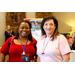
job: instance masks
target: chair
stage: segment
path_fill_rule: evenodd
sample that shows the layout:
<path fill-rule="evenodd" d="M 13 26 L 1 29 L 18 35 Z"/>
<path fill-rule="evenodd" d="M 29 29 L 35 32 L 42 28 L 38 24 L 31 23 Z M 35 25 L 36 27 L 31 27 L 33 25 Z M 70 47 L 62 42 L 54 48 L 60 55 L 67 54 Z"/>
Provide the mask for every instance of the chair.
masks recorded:
<path fill-rule="evenodd" d="M 75 62 L 75 50 L 71 50 L 70 57 L 70 61 L 68 62 Z"/>

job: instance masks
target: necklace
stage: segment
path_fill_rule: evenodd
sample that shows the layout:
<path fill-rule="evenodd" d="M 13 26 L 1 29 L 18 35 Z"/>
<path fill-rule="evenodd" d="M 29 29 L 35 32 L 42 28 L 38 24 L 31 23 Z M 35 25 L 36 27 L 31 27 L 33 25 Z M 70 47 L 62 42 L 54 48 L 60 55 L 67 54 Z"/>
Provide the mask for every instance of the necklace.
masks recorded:
<path fill-rule="evenodd" d="M 45 52 L 44 52 L 49 42 L 50 38 L 48 40 L 45 46 L 46 39 L 45 37 L 44 41 L 42 50 L 42 54 L 45 54 Z"/>
<path fill-rule="evenodd" d="M 25 47 L 23 45 L 20 39 L 19 37 L 19 39 L 21 44 L 24 50 L 23 53 L 23 55 L 25 55 L 27 43 L 28 42 L 28 38 L 26 42 Z"/>

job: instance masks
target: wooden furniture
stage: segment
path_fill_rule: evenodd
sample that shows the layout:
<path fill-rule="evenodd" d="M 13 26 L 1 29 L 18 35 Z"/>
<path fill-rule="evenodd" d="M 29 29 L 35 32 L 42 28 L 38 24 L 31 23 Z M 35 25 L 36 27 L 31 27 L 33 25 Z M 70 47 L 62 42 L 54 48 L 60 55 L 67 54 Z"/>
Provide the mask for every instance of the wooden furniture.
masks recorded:
<path fill-rule="evenodd" d="M 15 33 L 15 35 L 18 27 L 18 25 L 22 19 L 23 20 L 25 17 L 26 19 L 26 12 L 6 12 L 6 26 L 9 25 L 11 26 L 11 28 Z"/>
<path fill-rule="evenodd" d="M 35 12 L 35 18 L 44 18 L 44 17 L 52 15 L 52 12 Z"/>

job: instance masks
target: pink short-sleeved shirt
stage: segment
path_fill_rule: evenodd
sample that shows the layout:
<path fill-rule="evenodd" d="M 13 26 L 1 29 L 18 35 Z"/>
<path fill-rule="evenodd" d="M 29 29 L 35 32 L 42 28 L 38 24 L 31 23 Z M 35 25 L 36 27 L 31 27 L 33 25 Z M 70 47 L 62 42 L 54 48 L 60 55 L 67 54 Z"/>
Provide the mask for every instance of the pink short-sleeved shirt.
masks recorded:
<path fill-rule="evenodd" d="M 62 57 L 64 54 L 71 53 L 71 52 L 70 48 L 66 39 L 63 35 L 59 34 L 61 35 L 56 36 L 58 37 L 52 41 L 51 42 L 51 38 L 45 38 L 45 35 L 39 38 L 39 39 L 37 43 L 37 54 L 40 58 L 40 61 L 43 62 L 62 62 L 63 61 Z M 44 52 L 46 54 L 42 54 L 43 50 L 44 46 L 45 47 Z M 45 39 L 45 43 L 44 41 Z"/>

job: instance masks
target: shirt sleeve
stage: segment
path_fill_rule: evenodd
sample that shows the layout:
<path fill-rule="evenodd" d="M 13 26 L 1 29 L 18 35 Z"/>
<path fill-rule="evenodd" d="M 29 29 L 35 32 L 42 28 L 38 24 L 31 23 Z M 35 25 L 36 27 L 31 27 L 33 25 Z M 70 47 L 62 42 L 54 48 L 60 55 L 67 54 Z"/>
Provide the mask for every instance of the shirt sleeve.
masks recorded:
<path fill-rule="evenodd" d="M 9 39 L 8 38 L 4 44 L 1 49 L 1 54 L 2 52 L 5 56 L 7 54 L 9 47 L 9 42 L 8 42 L 10 38 Z"/>
<path fill-rule="evenodd" d="M 61 53 L 61 55 L 64 55 L 68 53 L 71 53 L 71 51 L 68 43 L 65 37 L 63 35 L 58 39 L 60 39 L 59 44 L 59 49 Z"/>
<path fill-rule="evenodd" d="M 33 43 L 37 44 L 37 41 L 34 37 L 33 39 Z"/>

